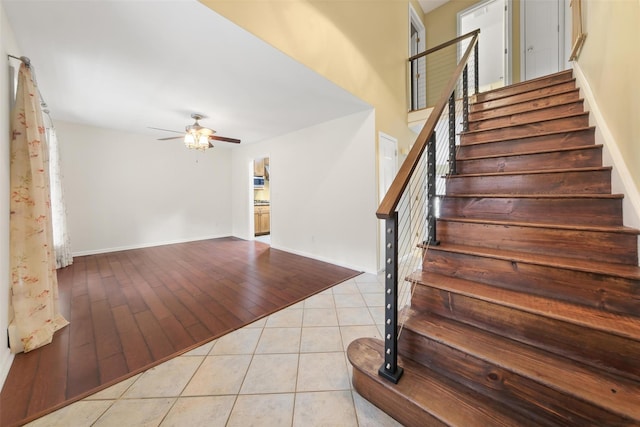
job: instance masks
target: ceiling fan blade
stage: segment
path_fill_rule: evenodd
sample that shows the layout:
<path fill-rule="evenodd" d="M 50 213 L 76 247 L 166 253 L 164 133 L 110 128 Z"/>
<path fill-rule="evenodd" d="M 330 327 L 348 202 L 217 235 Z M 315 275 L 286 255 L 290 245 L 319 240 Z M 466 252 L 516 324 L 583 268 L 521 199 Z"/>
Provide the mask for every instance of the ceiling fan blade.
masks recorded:
<path fill-rule="evenodd" d="M 180 136 L 177 136 L 179 137 L 172 137 L 158 138 L 157 140 L 161 141 L 166 140 L 182 139 L 184 137 Z"/>
<path fill-rule="evenodd" d="M 241 143 L 241 140 L 239 139 L 232 138 L 221 136 L 220 136 L 213 135 L 209 136 L 210 141 L 211 139 L 225 142 L 236 143 Z"/>
<path fill-rule="evenodd" d="M 164 131 L 178 133 L 184 134 L 184 131 L 178 131 L 166 129 L 159 128 L 153 127 L 149 127 L 147 128 L 157 130 Z"/>

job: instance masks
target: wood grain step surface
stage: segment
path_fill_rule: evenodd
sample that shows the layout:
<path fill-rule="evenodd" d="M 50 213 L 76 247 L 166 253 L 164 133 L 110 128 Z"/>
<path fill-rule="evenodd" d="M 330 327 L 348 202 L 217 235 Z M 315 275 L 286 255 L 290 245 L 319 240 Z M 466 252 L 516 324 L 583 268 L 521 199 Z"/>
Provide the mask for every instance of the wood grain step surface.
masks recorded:
<path fill-rule="evenodd" d="M 536 348 L 442 317 L 406 308 L 406 321 L 400 346 L 403 355 L 442 373 L 453 380 L 511 406 L 515 406 L 521 397 L 538 405 L 540 411 L 558 414 L 562 423 L 586 423 L 581 425 L 632 425 L 633 421 L 640 422 L 640 383 L 616 376 Z"/>
<path fill-rule="evenodd" d="M 476 142 L 468 142 L 461 139 L 461 144 L 458 148 L 458 155 L 465 157 L 471 157 L 490 156 L 512 154 L 535 151 L 547 150 L 595 144 L 595 128 L 591 127 L 548 132 L 537 135 L 521 137 L 512 137 L 508 135 L 488 141 Z"/>
<path fill-rule="evenodd" d="M 579 89 L 576 88 L 544 97 L 513 104 L 501 107 L 491 108 L 484 109 L 476 112 L 469 112 L 469 122 L 507 116 L 516 113 L 526 112 L 561 104 L 580 101 L 580 96 Z"/>
<path fill-rule="evenodd" d="M 500 193 L 523 194 L 611 194 L 611 167 L 601 167 L 599 168 L 584 168 L 536 171 L 491 173 L 485 174 L 462 174 L 446 176 L 446 194 L 458 195 L 465 194 L 489 194 Z"/>
<path fill-rule="evenodd" d="M 586 145 L 586 146 L 527 152 L 517 154 L 485 156 L 473 158 L 458 156 L 456 172 L 460 174 L 470 174 L 512 171 L 524 171 L 535 170 L 556 169 L 560 166 L 564 168 L 574 168 L 597 167 L 602 166 L 602 145 Z"/>
<path fill-rule="evenodd" d="M 528 137 L 538 135 L 545 134 L 556 131 L 564 131 L 577 128 L 589 127 L 589 112 L 568 114 L 550 119 L 540 119 L 522 124 L 504 127 L 499 127 L 474 131 L 463 132 L 460 136 L 461 145 L 472 143 L 493 141 L 507 138 L 511 139 Z"/>
<path fill-rule="evenodd" d="M 472 281 L 444 276 L 432 273 L 416 272 L 409 279 L 419 285 L 415 288 L 411 307 L 420 311 L 425 310 L 535 347 L 635 381 L 640 380 L 640 321 L 636 318 L 607 312 L 586 307 L 491 286 Z"/>
<path fill-rule="evenodd" d="M 466 195 L 445 195 L 440 198 L 440 218 L 455 217 L 492 220 L 533 221 L 552 224 L 557 223 L 569 223 L 577 225 L 610 226 L 622 226 L 622 195 L 594 194 L 525 195 L 501 194 L 489 194 L 483 195 L 470 194 Z"/>
<path fill-rule="evenodd" d="M 480 120 L 469 121 L 468 126 L 469 131 L 475 131 L 523 124 L 538 121 L 552 119 L 556 117 L 580 113 L 584 112 L 584 108 L 583 101 L 573 101 L 536 109 L 530 109 L 526 111 L 518 112 L 514 111 L 510 114 L 497 117 L 492 117 Z"/>
<path fill-rule="evenodd" d="M 538 89 L 556 84 L 574 80 L 572 70 L 565 70 L 560 72 L 521 82 L 477 94 L 477 98 L 478 102 L 483 102 L 495 99 L 498 99 Z"/>
<path fill-rule="evenodd" d="M 442 243 L 437 246 L 431 246 L 424 253 L 422 269 L 427 272 L 464 279 L 538 296 L 551 298 L 610 312 L 640 318 L 640 267 L 635 266 L 607 263 L 599 263 L 544 254 L 536 255 L 520 252 L 470 246 Z"/>
<path fill-rule="evenodd" d="M 347 352 L 348 359 L 353 366 L 353 384 L 356 391 L 365 398 L 407 427 L 486 427 L 541 426 L 538 422 L 517 413 L 504 406 L 456 383 L 422 365 L 401 357 L 398 362 L 404 369 L 404 373 L 398 384 L 394 384 L 378 376 L 378 370 L 384 360 L 384 347 L 381 341 L 371 338 L 359 338 L 348 345 Z"/>
<path fill-rule="evenodd" d="M 458 245 L 441 242 L 440 246 L 431 246 L 430 250 L 446 251 L 477 256 L 483 256 L 501 259 L 515 263 L 525 263 L 571 270 L 578 272 L 583 272 L 588 274 L 609 275 L 618 278 L 628 279 L 632 281 L 640 281 L 640 266 L 635 265 L 604 263 L 559 256 L 555 256 L 543 254 L 533 254 L 524 252 L 512 251 L 496 248 L 477 247 L 466 245 Z"/>
<path fill-rule="evenodd" d="M 541 98 L 575 89 L 575 79 L 572 80 L 555 84 L 548 86 L 516 94 L 482 102 L 476 102 L 470 106 L 470 112 L 476 112 L 488 109 L 496 108 Z"/>
<path fill-rule="evenodd" d="M 510 221 L 493 221 L 458 218 L 439 218 L 436 223 L 438 240 L 453 244 L 497 248 L 524 252 L 539 253 L 604 262 L 638 265 L 638 230 L 622 227 L 571 226 L 566 224 L 529 223 Z"/>

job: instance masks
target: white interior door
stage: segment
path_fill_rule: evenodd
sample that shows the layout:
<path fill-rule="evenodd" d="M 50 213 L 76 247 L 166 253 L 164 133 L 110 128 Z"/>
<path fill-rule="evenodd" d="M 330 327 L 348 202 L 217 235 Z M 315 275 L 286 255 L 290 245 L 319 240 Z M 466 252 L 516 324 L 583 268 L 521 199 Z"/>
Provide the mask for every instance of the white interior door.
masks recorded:
<path fill-rule="evenodd" d="M 522 36 L 523 80 L 528 80 L 560 71 L 563 57 L 564 33 L 564 2 L 560 0 L 523 0 L 521 4 L 522 14 Z"/>
<path fill-rule="evenodd" d="M 398 162 L 397 139 L 379 131 L 378 143 L 379 183 L 379 203 L 387 192 L 393 181 L 397 173 L 398 167 Z M 380 248 L 379 257 L 379 268 L 384 268 L 385 250 L 385 244 L 384 221 L 380 221 L 379 248 Z"/>
<path fill-rule="evenodd" d="M 510 59 L 509 36 L 510 32 L 509 5 L 508 0 L 489 0 L 479 3 L 463 11 L 458 14 L 458 35 L 462 35 L 480 28 L 479 43 L 479 84 L 482 90 L 503 86 L 510 83 Z M 458 55 L 462 56 L 466 47 L 466 42 Z"/>

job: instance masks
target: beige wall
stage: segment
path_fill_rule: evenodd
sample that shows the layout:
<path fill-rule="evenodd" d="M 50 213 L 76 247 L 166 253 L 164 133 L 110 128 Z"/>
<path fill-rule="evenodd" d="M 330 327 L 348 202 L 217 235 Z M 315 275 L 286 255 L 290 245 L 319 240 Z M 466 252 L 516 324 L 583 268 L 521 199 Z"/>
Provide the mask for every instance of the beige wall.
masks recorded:
<path fill-rule="evenodd" d="M 409 0 L 380 1 L 374 0 L 343 1 L 273 0 L 246 0 L 242 1 L 200 0 L 207 6 L 239 25 L 373 106 L 376 112 L 376 128 L 398 139 L 401 147 L 412 143 L 416 136 L 407 127 L 406 64 L 408 53 L 409 14 L 408 9 Z M 255 70 L 259 73 L 259 63 Z"/>
<path fill-rule="evenodd" d="M 640 68 L 640 0 L 583 0 L 583 29 L 587 36 L 583 49 L 578 61 L 593 93 L 598 108 L 602 114 L 631 175 L 637 189 L 640 189 L 640 80 L 637 75 Z"/>

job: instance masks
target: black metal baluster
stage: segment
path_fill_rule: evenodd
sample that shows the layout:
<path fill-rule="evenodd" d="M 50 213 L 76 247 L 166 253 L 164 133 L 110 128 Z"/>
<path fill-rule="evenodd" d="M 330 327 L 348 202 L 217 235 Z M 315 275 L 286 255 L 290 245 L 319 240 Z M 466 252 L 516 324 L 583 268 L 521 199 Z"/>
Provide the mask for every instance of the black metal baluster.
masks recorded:
<path fill-rule="evenodd" d="M 436 246 L 440 243 L 436 239 L 436 216 L 435 211 L 436 189 L 436 134 L 435 130 L 428 142 L 427 149 L 427 244 Z"/>
<path fill-rule="evenodd" d="M 479 94 L 479 41 L 477 41 L 474 47 L 474 74 L 475 94 Z"/>
<path fill-rule="evenodd" d="M 465 132 L 468 131 L 469 119 L 469 109 L 468 86 L 468 65 L 465 65 L 463 73 L 463 129 Z"/>
<path fill-rule="evenodd" d="M 454 175 L 456 174 L 456 168 L 455 151 L 456 147 L 455 140 L 456 131 L 455 114 L 455 90 L 451 95 L 449 99 L 449 106 L 448 104 L 449 114 L 448 112 L 449 119 L 449 174 Z"/>
<path fill-rule="evenodd" d="M 385 335 L 384 344 L 385 342 L 385 359 L 383 364 L 379 370 L 379 375 L 396 384 L 397 384 L 404 370 L 397 363 L 398 356 L 397 352 L 398 298 L 398 280 L 397 276 L 398 272 L 398 212 L 395 211 L 392 218 L 385 219 L 385 232 L 386 236 L 385 251 Z"/>

